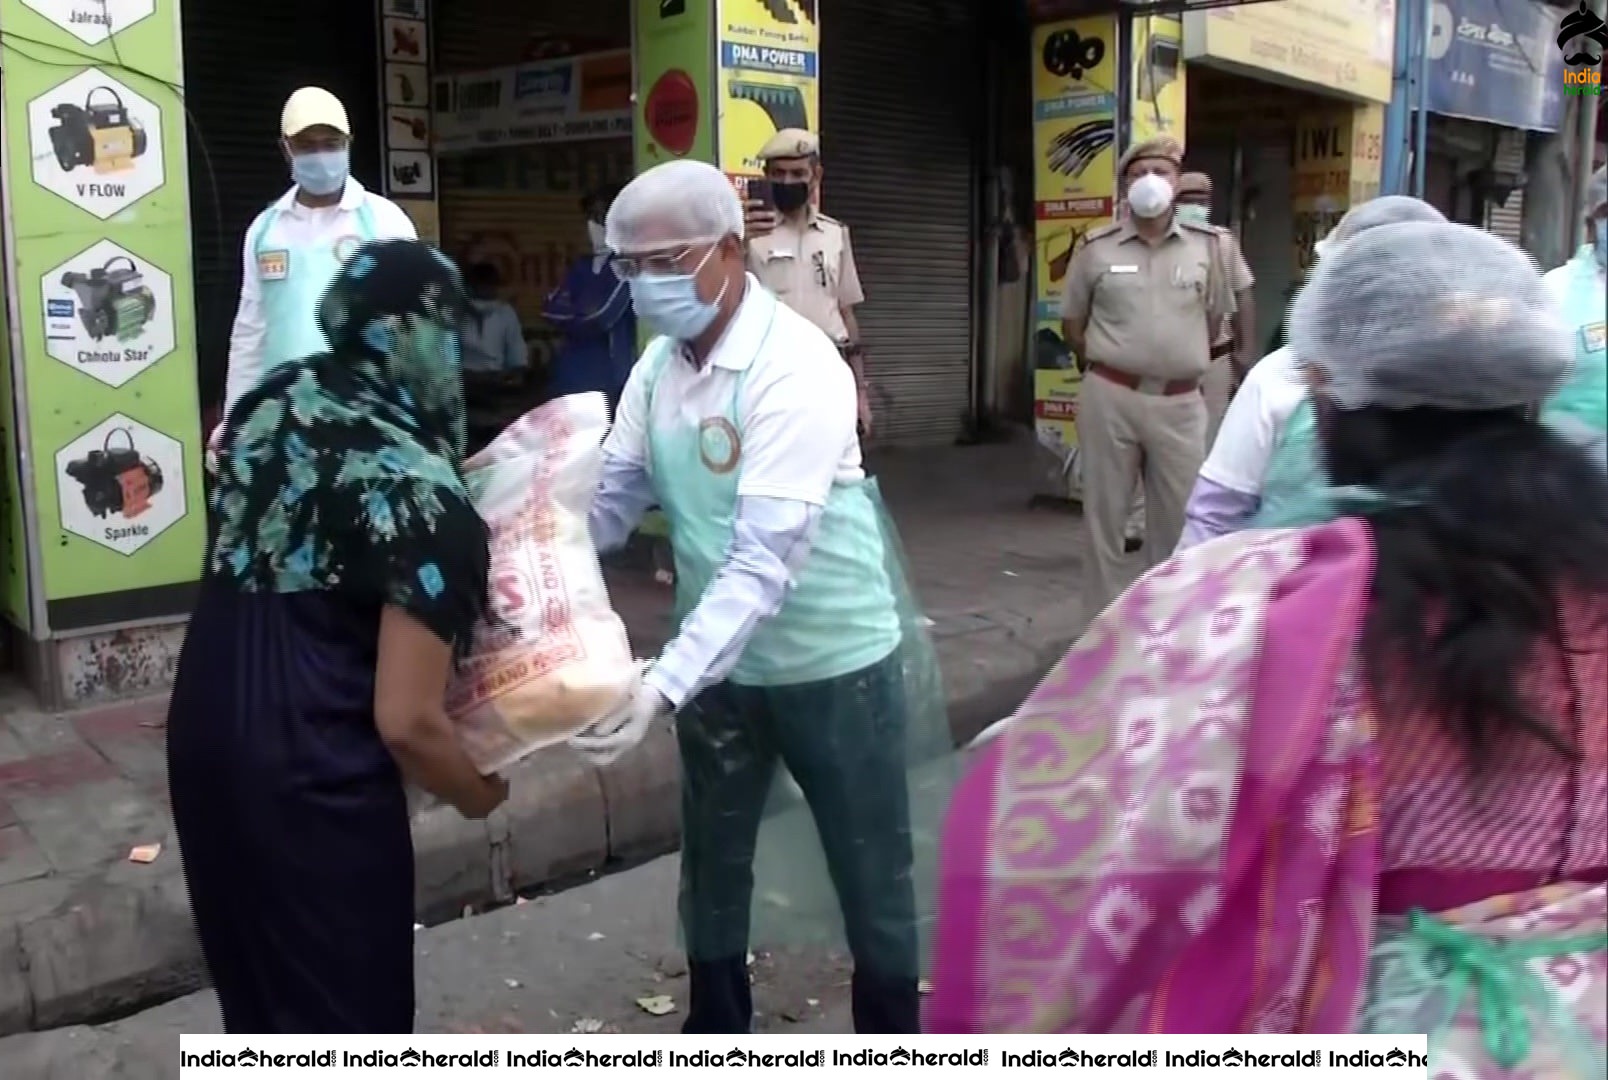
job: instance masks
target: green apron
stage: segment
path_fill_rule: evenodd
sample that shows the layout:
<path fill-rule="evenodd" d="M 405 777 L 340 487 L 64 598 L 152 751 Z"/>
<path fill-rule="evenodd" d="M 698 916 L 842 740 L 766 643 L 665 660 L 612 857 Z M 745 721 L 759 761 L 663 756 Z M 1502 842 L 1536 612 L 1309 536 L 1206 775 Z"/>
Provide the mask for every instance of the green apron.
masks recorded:
<path fill-rule="evenodd" d="M 878 514 L 867 481 L 835 485 L 827 499 L 807 563 L 779 612 L 756 629 L 729 679 L 747 686 L 775 686 L 815 682 L 861 670 L 893 653 L 901 637 Z M 676 570 L 675 624 L 678 630 L 723 564 L 732 541 L 742 457 L 738 400 L 748 372 L 735 379 L 732 395 L 722 414 L 692 421 L 679 416 L 668 427 L 658 422 L 652 402 L 666 363 L 679 362 L 670 343 L 662 340 L 644 360 L 648 365 L 648 468 L 669 526 Z M 775 299 L 763 293 L 758 299 L 775 307 Z M 769 330 L 757 348 L 765 349 Z"/>
<path fill-rule="evenodd" d="M 261 281 L 261 305 L 265 330 L 261 376 L 265 376 L 280 364 L 328 351 L 329 344 L 317 320 L 317 306 L 344 262 L 360 244 L 377 236 L 372 213 L 366 201 L 356 210 L 357 234 L 340 234 L 314 244 L 285 249 L 270 249 L 264 242 L 280 212 L 272 208 L 265 213 L 250 243 L 258 264 Z"/>
<path fill-rule="evenodd" d="M 1608 300 L 1605 295 L 1601 269 L 1589 244 L 1580 250 L 1562 269 L 1567 281 L 1562 313 L 1575 345 L 1576 367 L 1570 379 L 1547 405 L 1546 414 L 1572 416 L 1599 431 L 1608 430 L 1608 344 L 1605 340 Z"/>
<path fill-rule="evenodd" d="M 954 780 L 953 748 L 935 652 L 907 585 L 899 544 L 872 479 L 832 487 L 807 561 L 778 613 L 757 628 L 727 680 L 704 691 L 680 710 L 675 723 L 682 768 L 681 932 L 689 956 L 692 989 L 685 1031 L 702 1034 L 747 1032 L 751 1009 L 745 954 L 752 945 L 849 945 L 856 971 L 852 995 L 856 1029 L 865 1033 L 913 1033 L 918 1029 L 921 938 L 929 920 L 938 826 Z M 742 457 L 739 399 L 746 371 L 714 415 L 698 416 L 653 404 L 666 364 L 683 363 L 671 342 L 651 343 L 641 362 L 647 385 L 647 466 L 668 525 L 676 566 L 676 624 L 679 629 L 724 563 L 733 539 Z M 746 303 L 768 304 L 767 329 L 755 351 L 775 346 L 776 299 L 758 288 Z"/>
<path fill-rule="evenodd" d="M 1499 1067 L 1503 1076 L 1573 1080 L 1608 1075 L 1608 1063 L 1600 1037 L 1581 1021 L 1592 1013 L 1590 998 L 1602 1001 L 1602 954 L 1608 947 L 1608 932 L 1590 914 L 1590 903 L 1574 899 L 1546 910 L 1491 920 L 1494 926 L 1470 927 L 1419 911 L 1404 920 L 1384 919 L 1371 953 L 1366 997 L 1355 1030 L 1367 1034 L 1428 1033 L 1432 1073 L 1436 1076 L 1484 1075 L 1482 1057 Z M 1579 1002 L 1571 1004 L 1542 976 L 1550 962 L 1575 973 L 1584 989 Z M 1508 898 L 1497 898 L 1461 911 L 1498 905 Z"/>

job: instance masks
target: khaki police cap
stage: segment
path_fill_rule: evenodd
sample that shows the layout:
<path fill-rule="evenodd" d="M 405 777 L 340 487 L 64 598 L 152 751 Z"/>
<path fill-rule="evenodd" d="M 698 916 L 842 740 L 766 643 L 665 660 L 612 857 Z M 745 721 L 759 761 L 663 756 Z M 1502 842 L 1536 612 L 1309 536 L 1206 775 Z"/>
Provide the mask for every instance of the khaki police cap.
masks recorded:
<path fill-rule="evenodd" d="M 1177 186 L 1177 195 L 1181 197 L 1195 195 L 1210 196 L 1212 189 L 1212 181 L 1207 174 L 1200 172 L 1186 172 L 1180 176 Z"/>
<path fill-rule="evenodd" d="M 798 159 L 812 157 L 819 154 L 819 140 L 816 135 L 806 130 L 795 128 L 788 128 L 777 132 L 760 150 L 759 157 L 764 162 L 780 159 Z"/>
<path fill-rule="evenodd" d="M 1127 170 L 1133 163 L 1144 160 L 1166 160 L 1177 166 L 1181 165 L 1184 154 L 1184 147 L 1176 138 L 1168 135 L 1158 135 L 1132 145 L 1122 154 L 1118 162 L 1116 173 L 1119 182 L 1124 178 Z"/>

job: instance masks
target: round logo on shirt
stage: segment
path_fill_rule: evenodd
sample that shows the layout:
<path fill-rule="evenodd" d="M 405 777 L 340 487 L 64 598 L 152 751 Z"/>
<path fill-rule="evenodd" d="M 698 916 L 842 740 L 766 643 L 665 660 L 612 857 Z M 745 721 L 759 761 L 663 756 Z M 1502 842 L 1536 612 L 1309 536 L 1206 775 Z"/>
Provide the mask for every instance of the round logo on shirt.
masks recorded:
<path fill-rule="evenodd" d="M 335 242 L 334 251 L 339 262 L 343 264 L 353 256 L 362 245 L 362 238 L 356 235 L 347 235 L 341 237 Z"/>
<path fill-rule="evenodd" d="M 741 457 L 741 439 L 737 430 L 730 420 L 722 416 L 705 418 L 700 422 L 698 436 L 700 458 L 705 467 L 718 476 L 732 472 L 737 466 Z"/>

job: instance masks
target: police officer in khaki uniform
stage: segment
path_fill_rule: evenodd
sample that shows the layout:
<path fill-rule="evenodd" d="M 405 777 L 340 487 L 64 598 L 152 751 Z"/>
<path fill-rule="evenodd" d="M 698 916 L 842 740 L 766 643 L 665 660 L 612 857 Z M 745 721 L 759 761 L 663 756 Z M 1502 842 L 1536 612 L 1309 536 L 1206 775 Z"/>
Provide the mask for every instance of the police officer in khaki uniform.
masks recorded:
<path fill-rule="evenodd" d="M 1223 272 L 1217 233 L 1212 228 L 1178 220 L 1173 211 L 1183 152 L 1176 138 L 1161 136 L 1131 146 L 1120 158 L 1117 171 L 1128 212 L 1123 220 L 1089 234 L 1068 269 L 1063 300 L 1064 335 L 1085 373 L 1080 392 L 1078 422 L 1084 472 L 1084 510 L 1092 557 L 1085 578 L 1085 610 L 1091 618 L 1099 613 L 1131 583 L 1123 555 L 1124 528 L 1137 481 L 1142 479 L 1146 518 L 1144 553 L 1150 567 L 1170 556 L 1182 532 L 1185 502 L 1205 454 L 1206 406 L 1200 389 L 1222 321 L 1235 311 L 1234 295 Z"/>
<path fill-rule="evenodd" d="M 784 303 L 819 327 L 835 342 L 854 373 L 859 395 L 860 427 L 868 435 L 872 419 L 864 372 L 864 355 L 854 308 L 865 300 L 846 225 L 819 211 L 814 202 L 822 175 L 819 140 L 812 132 L 792 128 L 779 131 L 760 151 L 774 206 L 760 200 L 749 199 L 745 213 L 749 270 Z"/>
<path fill-rule="evenodd" d="M 1213 445 L 1224 414 L 1235 389 L 1258 357 L 1254 300 L 1254 276 L 1245 259 L 1233 230 L 1217 227 L 1223 270 L 1235 296 L 1236 312 L 1224 322 L 1213 344 L 1212 361 L 1202 385 L 1208 412 L 1207 449 Z M 1179 177 L 1176 214 L 1180 221 L 1202 225 L 1211 225 L 1212 181 L 1206 173 L 1188 172 Z"/>

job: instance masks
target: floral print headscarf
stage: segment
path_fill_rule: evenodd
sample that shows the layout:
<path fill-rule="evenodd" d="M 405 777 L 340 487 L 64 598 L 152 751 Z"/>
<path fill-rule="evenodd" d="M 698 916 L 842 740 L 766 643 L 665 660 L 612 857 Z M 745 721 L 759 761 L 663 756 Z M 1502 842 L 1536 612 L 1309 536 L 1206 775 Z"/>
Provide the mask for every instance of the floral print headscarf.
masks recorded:
<path fill-rule="evenodd" d="M 208 561 L 211 574 L 247 592 L 342 591 L 362 601 L 404 608 L 444 640 L 462 646 L 486 606 L 489 530 L 472 505 L 461 476 L 467 432 L 459 354 L 459 327 L 475 317 L 454 263 L 415 240 L 366 243 L 346 263 L 319 304 L 318 319 L 332 350 L 278 367 L 236 405 L 220 448 L 220 474 L 210 501 L 219 527 Z"/>

